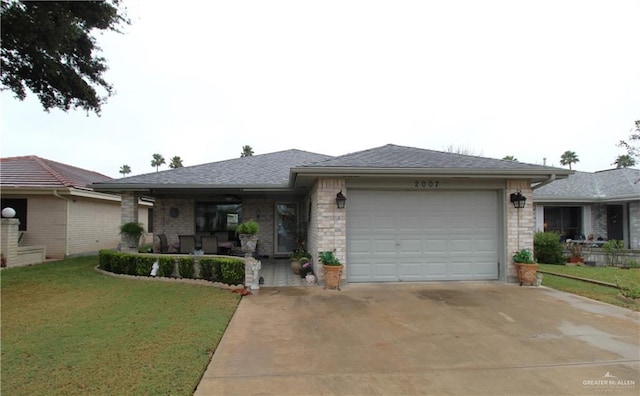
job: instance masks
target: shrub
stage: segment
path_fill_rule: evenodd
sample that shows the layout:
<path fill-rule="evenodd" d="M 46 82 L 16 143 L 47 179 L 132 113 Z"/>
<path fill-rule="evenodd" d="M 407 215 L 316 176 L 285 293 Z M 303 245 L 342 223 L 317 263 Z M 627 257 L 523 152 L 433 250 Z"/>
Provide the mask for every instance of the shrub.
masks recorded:
<path fill-rule="evenodd" d="M 99 253 L 99 268 L 106 271 L 111 271 L 112 269 L 112 264 L 111 264 L 117 252 L 110 250 L 105 250 L 100 250 Z"/>
<path fill-rule="evenodd" d="M 612 239 L 604 243 L 602 247 L 606 251 L 607 261 L 608 265 L 613 266 L 619 264 L 619 254 L 624 248 L 623 241 L 619 240 Z"/>
<path fill-rule="evenodd" d="M 222 278 L 222 282 L 231 285 L 240 284 L 244 284 L 244 276 L 245 274 L 244 261 L 239 259 L 220 259 Z"/>
<path fill-rule="evenodd" d="M 153 257 L 143 256 L 138 256 L 137 258 L 136 271 L 137 275 L 142 276 L 149 276 L 153 265 L 157 258 Z"/>
<path fill-rule="evenodd" d="M 534 239 L 534 255 L 539 263 L 552 264 L 561 264 L 565 262 L 562 243 L 560 241 L 560 237 L 557 233 L 549 232 L 536 232 Z"/>
<path fill-rule="evenodd" d="M 214 258 L 202 258 L 199 260 L 200 276 L 201 278 L 207 280 L 213 280 L 213 268 L 215 260 Z"/>
<path fill-rule="evenodd" d="M 159 264 L 159 275 L 165 277 L 172 277 L 174 273 L 174 265 L 175 265 L 173 257 L 160 257 L 158 258 Z"/>
<path fill-rule="evenodd" d="M 194 261 L 193 257 L 180 257 L 178 260 L 178 269 L 180 277 L 185 278 L 194 278 Z"/>

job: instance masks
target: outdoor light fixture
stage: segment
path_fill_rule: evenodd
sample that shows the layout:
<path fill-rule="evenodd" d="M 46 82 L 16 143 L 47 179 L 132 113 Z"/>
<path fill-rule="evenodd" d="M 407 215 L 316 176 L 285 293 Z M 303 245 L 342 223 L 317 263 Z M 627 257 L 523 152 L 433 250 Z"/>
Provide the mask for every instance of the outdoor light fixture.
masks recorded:
<path fill-rule="evenodd" d="M 515 208 L 520 209 L 525 207 L 526 197 L 522 195 L 520 191 L 518 191 L 518 192 L 510 194 L 510 201 L 514 206 Z"/>
<path fill-rule="evenodd" d="M 341 190 L 337 193 L 335 201 L 336 200 L 337 207 L 338 209 L 342 209 L 345 208 L 347 198 L 342 194 L 342 190 Z"/>

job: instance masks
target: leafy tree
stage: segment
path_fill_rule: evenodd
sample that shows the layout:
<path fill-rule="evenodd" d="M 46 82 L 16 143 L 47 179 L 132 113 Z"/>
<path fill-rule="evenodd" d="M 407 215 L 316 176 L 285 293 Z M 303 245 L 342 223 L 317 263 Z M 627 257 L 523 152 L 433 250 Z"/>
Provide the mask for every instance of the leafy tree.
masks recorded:
<path fill-rule="evenodd" d="M 452 147 L 454 146 L 450 145 L 445 149 L 446 152 L 465 155 L 476 156 L 482 156 L 483 152 L 482 151 L 478 154 L 475 153 L 475 150 L 466 148 L 461 146 L 457 147 Z"/>
<path fill-rule="evenodd" d="M 636 162 L 635 158 L 634 158 L 629 155 L 619 155 L 613 165 L 616 165 L 616 168 L 624 168 L 631 167 L 635 166 Z"/>
<path fill-rule="evenodd" d="M 640 158 L 640 120 L 635 120 L 635 130 L 632 129 L 628 142 L 623 140 L 619 142 L 618 146 L 626 149 L 628 156 L 635 158 Z M 633 143 L 637 142 L 637 144 Z"/>
<path fill-rule="evenodd" d="M 131 169 L 130 166 L 125 164 L 126 165 L 122 165 L 119 171 L 123 176 L 123 177 L 131 173 Z"/>
<path fill-rule="evenodd" d="M 246 145 L 242 147 L 242 150 L 241 157 L 244 157 L 253 156 L 254 152 L 250 145 Z"/>
<path fill-rule="evenodd" d="M 166 163 L 165 158 L 160 154 L 156 154 L 158 153 L 154 154 L 153 155 L 153 160 L 152 158 L 151 165 L 152 167 L 156 167 L 156 172 L 158 172 L 159 166 L 160 166 Z"/>
<path fill-rule="evenodd" d="M 172 157 L 169 164 L 169 168 L 175 169 L 176 168 L 184 167 L 182 159 L 178 156 L 173 156 L 175 157 Z"/>
<path fill-rule="evenodd" d="M 501 159 L 505 160 L 514 161 L 518 161 L 518 160 L 515 156 L 509 155 L 506 156 Z"/>
<path fill-rule="evenodd" d="M 572 151 L 565 151 L 561 156 L 560 164 L 564 165 L 568 165 L 571 171 L 572 167 L 572 164 L 579 162 L 579 159 L 576 153 Z"/>
<path fill-rule="evenodd" d="M 1 90 L 11 90 L 20 101 L 26 99 L 26 88 L 36 94 L 45 110 L 56 108 L 67 111 L 71 108 L 80 108 L 100 114 L 101 107 L 114 92 L 112 86 L 102 77 L 107 68 L 106 59 L 97 55 L 100 50 L 93 35 L 95 31 L 118 31 L 119 27 L 130 24 L 126 11 L 120 8 L 121 0 L 95 1 L 35 1 L 1 0 L 1 37 L 2 47 L 0 53 L 1 64 L 0 80 Z M 107 96 L 101 96 L 96 89 L 101 89 Z"/>

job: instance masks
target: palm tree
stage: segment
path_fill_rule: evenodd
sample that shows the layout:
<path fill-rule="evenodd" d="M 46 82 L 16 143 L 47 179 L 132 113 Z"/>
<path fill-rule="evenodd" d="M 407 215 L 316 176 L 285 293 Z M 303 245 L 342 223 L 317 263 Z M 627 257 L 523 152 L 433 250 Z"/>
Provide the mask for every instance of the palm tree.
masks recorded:
<path fill-rule="evenodd" d="M 123 177 L 127 176 L 126 175 L 131 173 L 131 169 L 130 166 L 125 164 L 126 165 L 122 165 L 119 171 L 119 173 L 123 174 Z"/>
<path fill-rule="evenodd" d="M 566 151 L 561 155 L 561 159 L 560 163 L 563 165 L 568 165 L 571 171 L 572 168 L 571 165 L 580 161 L 576 153 L 572 151 Z"/>
<path fill-rule="evenodd" d="M 176 169 L 174 168 L 179 168 L 184 166 L 182 160 L 179 156 L 176 156 L 172 157 L 169 164 L 169 168 Z"/>
<path fill-rule="evenodd" d="M 254 153 L 252 148 L 248 145 L 246 145 L 242 147 L 242 150 L 241 157 L 244 157 L 253 156 Z"/>
<path fill-rule="evenodd" d="M 635 158 L 634 158 L 629 155 L 619 155 L 613 165 L 616 165 L 616 168 L 624 168 L 631 167 L 635 166 L 636 162 Z"/>
<path fill-rule="evenodd" d="M 153 160 L 151 161 L 151 165 L 152 167 L 156 167 L 156 172 L 158 172 L 159 166 L 160 166 L 166 163 L 165 158 L 160 154 L 156 154 L 158 153 L 154 154 L 153 155 Z"/>
<path fill-rule="evenodd" d="M 505 160 L 514 161 L 518 161 L 518 160 L 515 156 L 509 155 L 506 156 L 501 159 Z"/>

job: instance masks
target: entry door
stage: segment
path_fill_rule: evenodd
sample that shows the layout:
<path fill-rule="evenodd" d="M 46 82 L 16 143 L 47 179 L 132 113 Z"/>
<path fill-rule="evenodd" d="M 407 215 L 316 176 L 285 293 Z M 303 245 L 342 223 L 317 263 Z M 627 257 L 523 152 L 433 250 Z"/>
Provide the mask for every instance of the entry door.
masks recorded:
<path fill-rule="evenodd" d="M 612 240 L 623 240 L 623 209 L 622 205 L 607 205 L 607 239 Z"/>
<path fill-rule="evenodd" d="M 276 206 L 275 232 L 276 236 L 276 254 L 288 254 L 294 251 L 297 247 L 297 205 L 294 203 L 278 203 Z"/>

